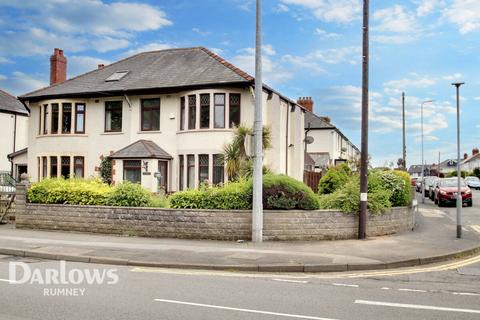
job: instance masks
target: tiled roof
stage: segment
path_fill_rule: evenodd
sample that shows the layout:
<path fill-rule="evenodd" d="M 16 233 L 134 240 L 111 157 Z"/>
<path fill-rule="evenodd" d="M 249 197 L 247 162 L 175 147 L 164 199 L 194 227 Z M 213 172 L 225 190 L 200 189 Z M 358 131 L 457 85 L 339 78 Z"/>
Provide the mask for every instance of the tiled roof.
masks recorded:
<path fill-rule="evenodd" d="M 29 114 L 28 110 L 25 107 L 17 98 L 2 90 L 0 90 L 0 112 L 6 112 L 22 114 L 27 115 Z"/>
<path fill-rule="evenodd" d="M 214 53 L 203 47 L 194 47 L 192 48 L 183 48 L 146 52 L 140 53 L 68 80 L 62 83 L 54 85 L 25 94 L 21 98 L 27 100 L 34 98 L 93 93 L 124 92 L 149 89 L 188 87 L 217 84 L 243 83 L 248 84 L 253 81 L 253 77 L 229 63 Z M 104 81 L 116 72 L 129 71 L 124 77 L 117 81 Z"/>
<path fill-rule="evenodd" d="M 323 118 L 318 116 L 311 112 L 307 111 L 304 118 L 305 128 L 307 128 L 310 126 L 311 129 L 320 129 L 329 128 L 333 129 L 336 127 L 332 125 L 332 124 L 328 122 Z"/>
<path fill-rule="evenodd" d="M 109 158 L 114 159 L 171 159 L 173 157 L 151 140 L 139 140 L 118 151 L 109 156 Z"/>
<path fill-rule="evenodd" d="M 12 159 L 20 155 L 24 154 L 28 152 L 28 147 L 24 148 L 9 154 L 7 156 L 8 159 Z"/>

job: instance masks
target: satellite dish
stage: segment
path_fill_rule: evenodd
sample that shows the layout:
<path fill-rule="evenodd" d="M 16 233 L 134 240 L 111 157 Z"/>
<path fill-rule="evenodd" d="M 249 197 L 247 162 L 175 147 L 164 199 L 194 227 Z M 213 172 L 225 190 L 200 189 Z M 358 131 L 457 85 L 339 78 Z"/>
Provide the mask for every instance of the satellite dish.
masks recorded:
<path fill-rule="evenodd" d="M 311 136 L 307 136 L 305 139 L 306 144 L 312 144 L 314 142 L 314 138 Z"/>

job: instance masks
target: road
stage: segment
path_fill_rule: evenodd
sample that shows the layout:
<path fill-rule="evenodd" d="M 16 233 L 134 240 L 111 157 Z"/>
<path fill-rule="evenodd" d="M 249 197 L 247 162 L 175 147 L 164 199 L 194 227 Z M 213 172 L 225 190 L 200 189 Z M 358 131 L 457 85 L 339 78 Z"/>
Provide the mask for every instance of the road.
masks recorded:
<path fill-rule="evenodd" d="M 199 271 L 138 268 L 76 263 L 67 262 L 67 273 L 75 268 L 101 271 L 114 268 L 119 280 L 116 284 L 91 285 L 85 284 L 71 285 L 9 284 L 9 262 L 26 262 L 37 274 L 37 281 L 50 268 L 58 270 L 60 262 L 26 258 L 16 258 L 3 255 L 0 259 L 0 319 L 223 319 L 336 319 L 340 320 L 411 319 L 480 319 L 480 255 L 465 262 L 422 269 L 405 269 L 335 274 L 250 274 L 229 272 Z M 78 296 L 44 296 L 46 288 L 52 295 L 54 288 L 75 288 L 85 290 Z M 22 278 L 21 272 L 16 276 Z"/>
<path fill-rule="evenodd" d="M 478 231 L 480 234 L 480 190 L 472 190 L 473 207 L 462 207 L 462 213 L 463 225 L 467 227 L 471 226 L 478 227 Z M 441 210 L 447 214 L 453 221 L 456 221 L 456 206 L 451 206 L 449 207 L 443 207 L 439 208 Z M 430 199 L 426 198 L 425 201 L 428 206 L 437 208 L 439 207 L 435 205 Z M 421 194 L 417 194 L 417 199 L 421 202 Z"/>

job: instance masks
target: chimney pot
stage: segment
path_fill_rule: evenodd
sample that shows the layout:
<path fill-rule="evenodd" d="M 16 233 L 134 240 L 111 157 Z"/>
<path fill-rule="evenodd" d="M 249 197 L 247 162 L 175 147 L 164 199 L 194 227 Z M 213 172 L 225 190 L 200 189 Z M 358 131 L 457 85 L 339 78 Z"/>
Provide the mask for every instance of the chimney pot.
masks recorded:
<path fill-rule="evenodd" d="M 464 153 L 464 159 L 465 161 L 468 157 L 468 154 L 466 153 Z"/>
<path fill-rule="evenodd" d="M 52 85 L 64 82 L 66 79 L 67 64 L 67 60 L 63 53 L 63 49 L 55 48 L 53 54 L 50 58 L 50 85 Z"/>

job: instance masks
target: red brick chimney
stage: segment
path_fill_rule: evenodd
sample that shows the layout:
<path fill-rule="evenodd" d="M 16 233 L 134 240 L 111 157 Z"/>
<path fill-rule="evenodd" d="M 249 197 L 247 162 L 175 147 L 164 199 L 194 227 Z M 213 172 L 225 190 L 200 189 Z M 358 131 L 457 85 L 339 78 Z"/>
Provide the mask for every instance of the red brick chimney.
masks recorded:
<path fill-rule="evenodd" d="M 466 153 L 464 153 L 464 160 L 468 159 L 468 154 Z"/>
<path fill-rule="evenodd" d="M 472 151 L 472 155 L 477 155 L 479 153 L 479 149 L 478 148 L 474 148 Z"/>
<path fill-rule="evenodd" d="M 106 66 L 104 64 L 98 64 L 98 69 L 102 69 Z"/>
<path fill-rule="evenodd" d="M 297 100 L 297 104 L 301 105 L 303 107 L 309 111 L 313 113 L 313 107 L 314 103 L 311 97 L 301 97 Z"/>
<path fill-rule="evenodd" d="M 53 55 L 50 58 L 50 85 L 61 83 L 66 80 L 67 64 L 67 60 L 62 49 L 56 48 L 55 47 Z"/>

